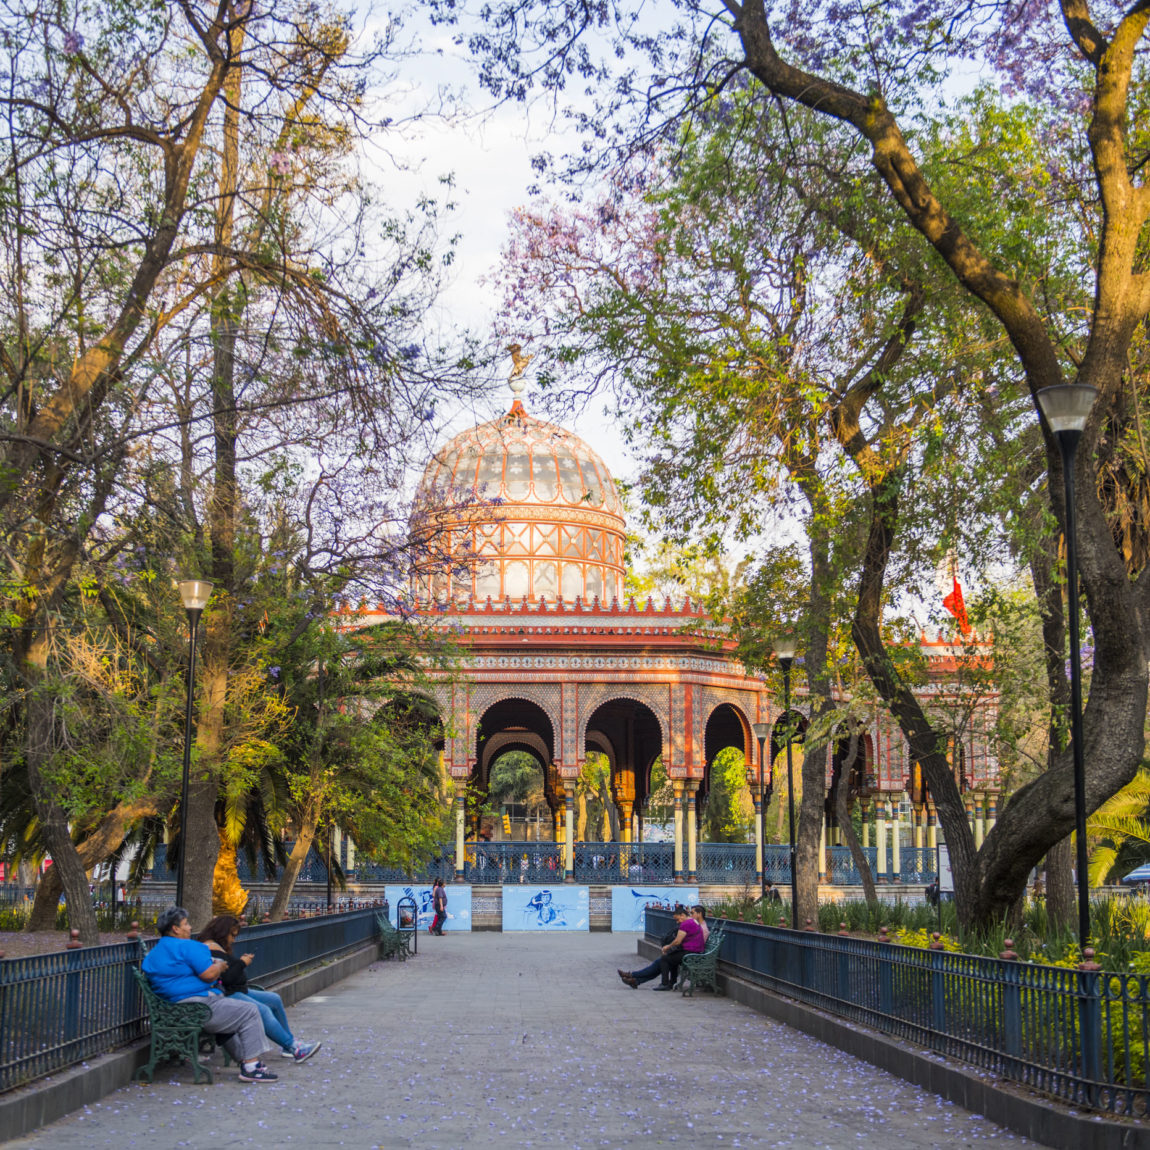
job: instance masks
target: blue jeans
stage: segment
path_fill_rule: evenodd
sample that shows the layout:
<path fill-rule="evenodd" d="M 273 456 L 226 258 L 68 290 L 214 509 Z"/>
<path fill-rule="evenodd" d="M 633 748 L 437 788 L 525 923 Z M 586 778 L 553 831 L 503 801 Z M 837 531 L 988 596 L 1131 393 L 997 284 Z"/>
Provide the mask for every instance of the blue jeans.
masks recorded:
<path fill-rule="evenodd" d="M 288 1025 L 285 1009 L 281 997 L 274 992 L 252 989 L 229 996 L 234 1000 L 249 1001 L 258 1007 L 265 1032 L 270 1041 L 286 1050 L 294 1050 L 296 1043 Z"/>

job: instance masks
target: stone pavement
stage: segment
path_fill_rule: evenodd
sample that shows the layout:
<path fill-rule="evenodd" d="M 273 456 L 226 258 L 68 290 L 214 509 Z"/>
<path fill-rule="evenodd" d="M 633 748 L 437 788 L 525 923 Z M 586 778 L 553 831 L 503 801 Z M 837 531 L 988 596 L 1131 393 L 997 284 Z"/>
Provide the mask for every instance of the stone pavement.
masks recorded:
<path fill-rule="evenodd" d="M 701 1147 L 872 1148 L 879 1150 L 1033 1144 L 955 1106 L 729 1001 L 702 994 L 692 999 L 624 987 L 614 970 L 637 967 L 635 936 L 604 934 L 545 935 L 462 933 L 420 938 L 417 959 L 377 964 L 288 1011 L 296 1037 L 323 1040 L 323 1050 L 301 1067 L 277 1058 L 278 1084 L 243 1085 L 215 1059 L 216 1085 L 193 1086 L 186 1067 L 161 1074 L 156 1086 L 132 1085 L 8 1148 L 204 1148 L 304 1146 L 437 1150 L 530 1147 L 588 1150 L 595 1148 Z"/>

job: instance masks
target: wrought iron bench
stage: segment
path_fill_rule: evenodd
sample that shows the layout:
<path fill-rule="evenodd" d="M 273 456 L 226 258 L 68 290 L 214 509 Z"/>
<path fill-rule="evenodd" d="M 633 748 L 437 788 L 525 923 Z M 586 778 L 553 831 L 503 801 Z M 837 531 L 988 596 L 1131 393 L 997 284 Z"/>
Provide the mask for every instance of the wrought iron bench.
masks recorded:
<path fill-rule="evenodd" d="M 723 930 L 718 928 L 711 931 L 703 952 L 698 954 L 688 954 L 683 959 L 680 970 L 679 985 L 684 996 L 693 996 L 696 986 L 708 987 L 717 994 L 717 964 L 723 936 Z"/>
<path fill-rule="evenodd" d="M 380 954 L 382 958 L 399 957 L 400 961 L 405 961 L 412 953 L 410 944 L 411 932 L 399 930 L 391 924 L 388 918 L 382 914 L 377 916 L 377 920 L 380 930 Z"/>
<path fill-rule="evenodd" d="M 151 1023 L 151 1044 L 148 1062 L 137 1071 L 134 1077 L 138 1080 L 146 1075 L 148 1083 L 153 1082 L 155 1069 L 158 1063 L 173 1058 L 188 1059 L 194 1068 L 194 1083 L 199 1083 L 202 1074 L 208 1083 L 213 1083 L 212 1071 L 199 1062 L 201 1030 L 210 1017 L 210 1009 L 206 1004 L 193 1002 L 172 1003 L 160 998 L 151 987 L 146 975 L 137 967 L 133 967 L 133 973 L 143 993 Z"/>

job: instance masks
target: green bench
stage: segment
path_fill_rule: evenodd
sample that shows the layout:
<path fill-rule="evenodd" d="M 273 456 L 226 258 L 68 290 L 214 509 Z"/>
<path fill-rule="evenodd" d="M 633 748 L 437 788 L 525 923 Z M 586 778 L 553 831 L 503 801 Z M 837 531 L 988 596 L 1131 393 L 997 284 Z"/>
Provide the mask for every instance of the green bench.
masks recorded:
<path fill-rule="evenodd" d="M 404 962 L 412 953 L 411 946 L 411 931 L 401 931 L 392 925 L 386 915 L 378 914 L 377 921 L 380 931 L 380 957 L 385 958 L 397 957 Z"/>
<path fill-rule="evenodd" d="M 203 1003 L 189 1002 L 173 1003 L 159 997 L 151 987 L 146 975 L 137 967 L 133 967 L 133 973 L 142 991 L 151 1023 L 151 1044 L 148 1062 L 138 1069 L 134 1077 L 138 1080 L 146 1076 L 148 1083 L 153 1082 L 155 1069 L 158 1063 L 175 1058 L 190 1060 L 194 1071 L 194 1082 L 198 1084 L 202 1076 L 209 1083 L 213 1082 L 212 1071 L 199 1061 L 202 1027 L 210 1018 L 210 1007 Z"/>
<path fill-rule="evenodd" d="M 711 931 L 703 952 L 698 954 L 689 954 L 684 957 L 680 968 L 679 985 L 684 996 L 693 996 L 696 987 L 708 987 L 717 994 L 717 965 L 724 931 L 719 928 Z"/>

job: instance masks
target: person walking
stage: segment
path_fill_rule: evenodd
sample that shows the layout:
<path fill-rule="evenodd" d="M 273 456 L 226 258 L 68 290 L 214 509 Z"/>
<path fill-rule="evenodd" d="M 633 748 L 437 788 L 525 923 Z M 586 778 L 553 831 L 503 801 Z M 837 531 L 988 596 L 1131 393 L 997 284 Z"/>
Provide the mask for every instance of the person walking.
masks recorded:
<path fill-rule="evenodd" d="M 433 921 L 429 929 L 430 933 L 441 936 L 443 935 L 443 925 L 447 917 L 447 909 L 448 897 L 442 880 L 438 878 L 434 881 L 432 899 L 432 903 L 435 914 Z"/>

